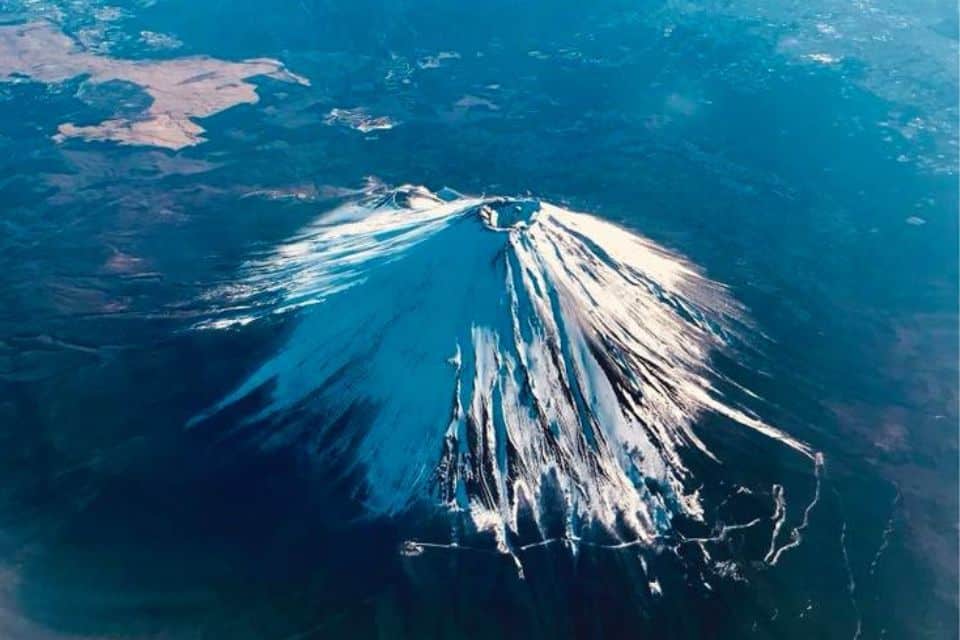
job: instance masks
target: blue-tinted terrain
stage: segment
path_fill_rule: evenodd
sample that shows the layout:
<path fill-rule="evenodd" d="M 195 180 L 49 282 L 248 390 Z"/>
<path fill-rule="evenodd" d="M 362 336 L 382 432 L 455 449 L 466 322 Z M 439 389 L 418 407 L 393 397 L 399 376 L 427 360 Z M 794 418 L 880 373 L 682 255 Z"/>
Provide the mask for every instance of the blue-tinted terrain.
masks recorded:
<path fill-rule="evenodd" d="M 958 638 L 958 21 L 956 4 L 938 0 L 628 2 L 192 1 L 0 0 L 0 638 L 22 639 L 603 638 Z"/>

